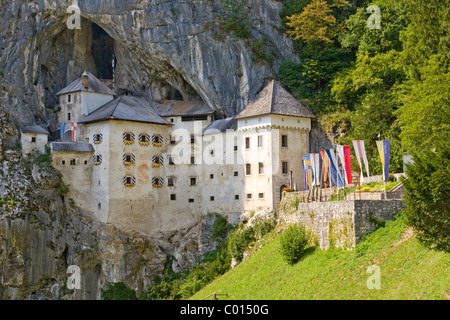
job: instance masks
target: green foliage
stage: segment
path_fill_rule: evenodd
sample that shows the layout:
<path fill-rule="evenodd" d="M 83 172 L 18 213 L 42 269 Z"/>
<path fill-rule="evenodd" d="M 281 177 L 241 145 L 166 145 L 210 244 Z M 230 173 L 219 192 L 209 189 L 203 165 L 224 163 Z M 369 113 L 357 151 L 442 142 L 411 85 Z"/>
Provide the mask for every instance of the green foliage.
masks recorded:
<path fill-rule="evenodd" d="M 131 289 L 127 287 L 126 286 L 123 282 L 119 282 L 117 283 L 109 284 L 107 289 L 101 289 L 102 296 L 104 300 L 136 300 L 136 293 Z"/>
<path fill-rule="evenodd" d="M 223 0 L 222 3 L 223 3 L 224 13 L 221 19 L 220 23 L 224 31 L 230 33 L 234 34 L 238 38 L 246 39 L 251 36 L 251 30 L 250 32 L 251 22 L 248 16 L 249 11 L 245 6 L 245 2 L 238 0 Z"/>
<path fill-rule="evenodd" d="M 263 39 L 250 41 L 250 44 L 252 52 L 252 60 L 256 62 L 261 62 L 266 63 L 269 65 L 271 65 L 275 57 L 275 55 L 274 51 L 270 46 L 266 38 Z"/>
<path fill-rule="evenodd" d="M 375 225 L 375 230 L 381 227 L 385 227 L 385 221 L 381 220 L 378 220 L 374 215 L 370 215 L 368 221 L 369 219 L 369 222 Z"/>
<path fill-rule="evenodd" d="M 418 239 L 427 247 L 450 252 L 450 187 L 449 183 L 450 175 L 450 154 L 448 148 L 439 152 L 433 152 L 428 150 L 414 156 L 414 164 L 407 165 L 407 178 L 402 179 L 405 188 L 404 201 L 407 207 L 405 211 L 409 223 L 417 232 Z"/>
<path fill-rule="evenodd" d="M 213 240 L 218 239 L 225 239 L 228 233 L 232 228 L 232 225 L 227 222 L 226 218 L 221 215 L 217 215 L 214 222 L 212 226 L 213 229 L 212 234 L 212 238 Z"/>
<path fill-rule="evenodd" d="M 280 251 L 286 261 L 291 265 L 296 263 L 301 257 L 308 243 L 308 239 L 306 234 L 305 227 L 300 225 L 295 224 L 289 228 L 282 233 L 280 240 L 281 248 L 280 246 Z"/>
<path fill-rule="evenodd" d="M 69 186 L 67 185 L 61 180 L 59 184 L 55 187 L 56 190 L 60 196 L 64 196 L 68 194 L 69 192 Z"/>
<path fill-rule="evenodd" d="M 239 262 L 243 259 L 243 253 L 248 246 L 255 240 L 256 233 L 254 227 L 250 227 L 243 230 L 239 230 L 239 228 L 235 229 L 231 234 L 229 238 L 228 245 L 228 249 L 232 258 L 233 258 Z"/>

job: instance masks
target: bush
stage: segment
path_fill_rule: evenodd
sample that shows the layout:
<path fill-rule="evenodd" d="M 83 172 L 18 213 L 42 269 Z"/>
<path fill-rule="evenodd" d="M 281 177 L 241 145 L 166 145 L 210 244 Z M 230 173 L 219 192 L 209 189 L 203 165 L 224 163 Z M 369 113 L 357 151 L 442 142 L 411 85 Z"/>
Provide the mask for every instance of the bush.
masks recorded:
<path fill-rule="evenodd" d="M 284 231 L 280 238 L 281 248 L 281 253 L 287 262 L 292 265 L 298 261 L 301 257 L 304 251 L 307 244 L 308 244 L 308 240 L 304 226 L 295 224 L 293 226 Z"/>
<path fill-rule="evenodd" d="M 108 288 L 104 290 L 102 288 L 101 290 L 104 300 L 137 300 L 135 292 L 131 289 L 127 287 L 126 286 L 123 282 L 117 282 L 119 283 L 115 283 L 108 285 Z"/>
<path fill-rule="evenodd" d="M 215 220 L 212 226 L 213 229 L 212 234 L 212 240 L 220 239 L 224 239 L 225 238 L 232 227 L 232 225 L 227 222 L 226 218 L 220 215 L 217 215 Z"/>
<path fill-rule="evenodd" d="M 233 231 L 229 238 L 228 247 L 231 257 L 238 261 L 238 262 L 242 261 L 244 251 L 255 239 L 255 230 L 252 226 L 241 231 L 237 229 Z"/>

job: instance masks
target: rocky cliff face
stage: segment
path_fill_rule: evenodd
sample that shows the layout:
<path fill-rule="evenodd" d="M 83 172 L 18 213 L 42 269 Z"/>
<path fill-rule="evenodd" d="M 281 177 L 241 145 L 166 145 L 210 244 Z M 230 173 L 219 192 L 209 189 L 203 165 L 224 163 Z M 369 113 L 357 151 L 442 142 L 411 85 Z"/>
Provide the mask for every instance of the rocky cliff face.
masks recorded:
<path fill-rule="evenodd" d="M 52 109 L 57 103 L 54 93 L 72 81 L 86 69 L 97 75 L 102 74 L 94 44 L 98 41 L 98 30 L 104 30 L 113 40 L 111 49 L 115 59 L 115 91 L 148 96 L 155 99 L 166 98 L 170 91 L 177 91 L 185 99 L 199 97 L 224 115 L 234 115 L 265 85 L 265 80 L 274 77 L 282 57 L 292 55 L 292 45 L 281 29 L 279 14 L 282 4 L 276 1 L 264 0 L 253 1 L 219 0 L 190 0 L 179 2 L 147 0 L 107 0 L 77 1 L 81 11 L 81 29 L 67 29 L 66 20 L 72 15 L 66 10 L 73 2 L 66 0 L 49 1 L 1 0 L 0 5 L 0 62 L 1 96 L 0 105 L 9 113 L 16 124 L 49 123 L 51 130 L 56 131 L 56 124 L 52 122 Z M 236 29 L 247 27 L 250 35 L 244 39 L 237 37 L 235 32 L 225 26 L 231 21 Z M 235 12 L 245 13 L 244 22 L 233 21 Z M 261 51 L 270 53 L 270 61 L 254 58 L 261 55 Z"/>
<path fill-rule="evenodd" d="M 81 30 L 69 30 L 65 22 L 71 14 L 66 12 L 72 0 L 34 0 L 0 0 L 0 150 L 1 154 L 0 177 L 0 299 L 68 299 L 73 298 L 96 299 L 107 282 L 123 281 L 130 287 L 139 291 L 145 289 L 156 274 L 162 271 L 167 256 L 175 255 L 177 262 L 173 267 L 178 271 L 193 262 L 196 256 L 215 246 L 208 242 L 208 228 L 215 219 L 209 217 L 188 229 L 149 238 L 138 234 L 125 234 L 111 226 L 99 223 L 62 199 L 57 190 L 60 181 L 58 175 L 49 168 L 42 168 L 21 157 L 20 152 L 7 150 L 14 146 L 20 137 L 19 129 L 32 124 L 46 124 L 53 139 L 58 132 L 55 114 L 58 102 L 55 93 L 87 70 L 97 75 L 110 74 L 104 70 L 109 63 L 99 63 L 105 57 L 114 57 L 114 90 L 119 93 L 128 92 L 156 99 L 177 97 L 187 99 L 201 98 L 220 114 L 230 116 L 243 108 L 270 79 L 275 77 L 282 57 L 292 55 L 292 45 L 281 29 L 279 14 L 282 3 L 268 0 L 189 0 L 178 2 L 150 0 L 76 0 L 81 10 Z M 80 266 L 82 273 L 82 289 L 73 293 L 65 287 L 67 267 L 72 264 Z M 240 37 L 226 25 L 231 22 L 235 28 L 248 27 L 249 37 Z M 232 19 L 236 13 L 245 13 L 243 22 Z M 98 49 L 98 43 L 108 43 L 104 53 Z"/>
<path fill-rule="evenodd" d="M 108 283 L 123 282 L 138 293 L 145 291 L 152 282 L 154 277 L 162 272 L 167 258 L 174 256 L 173 269 L 178 271 L 194 263 L 196 258 L 206 251 L 215 250 L 214 243 L 210 241 L 211 226 L 214 221 L 214 216 L 208 216 L 202 221 L 190 228 L 148 237 L 135 233 L 125 233 L 111 225 L 102 224 L 70 204 L 70 200 L 61 196 L 60 177 L 42 157 L 23 158 L 19 152 L 11 150 L 2 154 L 0 168 L 0 299 L 99 299 L 101 295 L 101 288 L 106 288 Z M 66 272 L 69 265 L 78 265 L 81 270 L 81 289 L 74 291 L 67 288 L 66 283 L 69 276 Z"/>

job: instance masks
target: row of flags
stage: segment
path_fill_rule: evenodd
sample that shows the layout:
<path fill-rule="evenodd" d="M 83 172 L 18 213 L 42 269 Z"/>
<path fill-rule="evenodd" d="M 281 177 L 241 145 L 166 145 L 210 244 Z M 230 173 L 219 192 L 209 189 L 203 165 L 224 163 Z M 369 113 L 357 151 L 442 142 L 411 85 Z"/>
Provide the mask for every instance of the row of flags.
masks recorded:
<path fill-rule="evenodd" d="M 352 184 L 351 153 L 351 146 L 334 145 L 334 148 L 322 150 L 318 153 L 312 153 L 307 155 L 303 155 L 302 160 L 304 175 L 304 182 L 305 190 L 310 190 L 314 186 L 320 186 L 322 181 L 329 179 L 331 186 L 337 187 L 342 187 L 346 184 Z M 384 140 L 382 141 L 377 141 L 377 146 L 383 167 L 383 181 L 388 182 L 389 176 L 390 150 L 390 140 Z M 359 168 L 361 168 L 360 173 L 360 182 L 362 183 L 364 176 L 362 168 L 362 163 L 364 163 L 365 170 L 368 178 L 370 176 L 369 171 L 369 167 L 363 140 L 353 140 L 353 145 Z M 321 159 L 322 165 L 319 164 Z"/>
<path fill-rule="evenodd" d="M 77 140 L 77 123 L 73 122 L 70 123 L 71 131 L 71 140 L 72 142 L 76 142 Z M 61 141 L 64 141 L 66 128 L 66 122 L 60 122 L 60 133 Z"/>

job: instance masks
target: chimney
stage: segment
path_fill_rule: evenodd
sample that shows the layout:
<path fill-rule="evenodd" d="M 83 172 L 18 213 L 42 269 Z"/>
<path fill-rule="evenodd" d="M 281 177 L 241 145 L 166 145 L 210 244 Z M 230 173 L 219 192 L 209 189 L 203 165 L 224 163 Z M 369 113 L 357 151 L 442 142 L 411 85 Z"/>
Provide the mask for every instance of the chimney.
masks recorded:
<path fill-rule="evenodd" d="M 84 73 L 82 75 L 82 85 L 87 89 L 89 88 L 89 84 L 88 75 L 86 71 L 84 71 Z"/>

